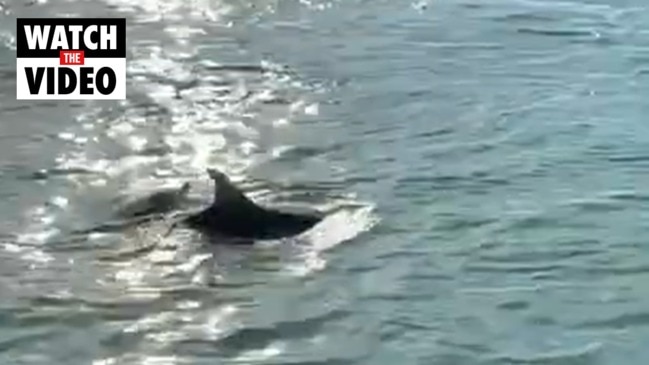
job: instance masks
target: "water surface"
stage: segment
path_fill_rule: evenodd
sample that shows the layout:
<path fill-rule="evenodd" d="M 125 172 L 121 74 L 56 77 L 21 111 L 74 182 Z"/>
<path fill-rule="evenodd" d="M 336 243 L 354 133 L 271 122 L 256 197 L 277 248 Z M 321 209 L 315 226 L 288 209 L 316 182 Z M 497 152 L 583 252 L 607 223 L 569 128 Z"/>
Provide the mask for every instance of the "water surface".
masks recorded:
<path fill-rule="evenodd" d="M 523 1 L 190 1 L 12 1 L 0 2 L 0 195 L 0 362 L 27 364 L 564 364 L 644 364 L 648 353 L 649 256 L 644 247 L 648 216 L 649 128 L 646 123 L 649 59 L 649 12 L 641 0 Z M 119 16 L 128 18 L 128 99 L 123 102 L 21 102 L 15 100 L 15 18 L 40 16 Z M 78 234 L 112 217 L 118 197 L 132 196 L 191 181 L 196 207 L 208 203 L 211 189 L 204 169 L 210 165 L 223 169 L 256 200 L 265 204 L 315 207 L 330 213 L 324 223 L 297 239 L 245 248 L 207 245 L 187 230 L 163 237 L 168 222 L 163 221 L 109 233 Z"/>

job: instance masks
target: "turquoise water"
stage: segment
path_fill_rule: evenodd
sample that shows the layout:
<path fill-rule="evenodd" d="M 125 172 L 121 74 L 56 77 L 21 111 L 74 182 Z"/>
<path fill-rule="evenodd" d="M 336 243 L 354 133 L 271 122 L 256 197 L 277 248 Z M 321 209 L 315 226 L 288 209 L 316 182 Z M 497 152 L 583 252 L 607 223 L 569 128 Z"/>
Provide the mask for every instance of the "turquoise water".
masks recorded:
<path fill-rule="evenodd" d="M 649 112 L 649 9 L 642 0 L 556 1 L 491 0 L 483 1 L 150 1 L 3 1 L 0 8 L 0 198 L 0 364 L 645 364 L 649 337 L 649 257 L 645 243 L 649 230 L 649 126 L 643 116 Z M 19 102 L 15 100 L 15 18 L 39 16 L 119 16 L 128 18 L 128 100 L 124 102 Z M 211 188 L 204 170 L 214 165 L 229 173 L 255 200 L 268 205 L 311 206 L 331 213 L 315 230 L 295 239 L 246 247 L 209 246 L 187 230 L 162 237 L 168 222 L 157 222 L 112 233 L 77 234 L 111 218 L 121 199 L 192 181 L 196 207 L 209 203 Z"/>

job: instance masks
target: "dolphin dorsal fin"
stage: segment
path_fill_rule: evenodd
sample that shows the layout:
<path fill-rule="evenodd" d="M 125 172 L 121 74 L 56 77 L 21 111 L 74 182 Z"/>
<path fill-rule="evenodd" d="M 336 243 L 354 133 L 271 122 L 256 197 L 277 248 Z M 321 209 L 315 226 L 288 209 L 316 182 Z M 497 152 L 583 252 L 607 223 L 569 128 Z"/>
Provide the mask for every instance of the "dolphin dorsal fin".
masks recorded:
<path fill-rule="evenodd" d="M 225 174 L 215 169 L 208 169 L 208 173 L 214 182 L 214 194 L 212 206 L 220 206 L 233 204 L 244 205 L 255 205 L 240 189 L 235 186 Z"/>

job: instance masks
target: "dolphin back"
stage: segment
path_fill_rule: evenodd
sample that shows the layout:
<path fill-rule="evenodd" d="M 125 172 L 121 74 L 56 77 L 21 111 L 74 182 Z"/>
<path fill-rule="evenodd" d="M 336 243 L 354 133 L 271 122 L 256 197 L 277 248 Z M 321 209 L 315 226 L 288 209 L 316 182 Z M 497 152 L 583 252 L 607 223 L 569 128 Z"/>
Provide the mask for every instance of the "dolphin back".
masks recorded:
<path fill-rule="evenodd" d="M 267 209 L 255 205 L 251 206 L 212 206 L 196 214 L 186 218 L 185 223 L 193 228 L 206 233 L 233 237 L 258 239 L 262 240 L 286 238 L 297 235 L 315 226 L 322 218 L 316 215 L 306 214 L 296 214 Z"/>
<path fill-rule="evenodd" d="M 188 226 L 208 234 L 250 239 L 278 239 L 297 235 L 309 229 L 319 222 L 322 218 L 315 214 L 305 214 L 284 212 L 262 207 L 252 201 L 223 174 L 215 170 L 207 170 L 215 184 L 215 194 L 212 204 L 202 211 L 188 217 L 184 221 Z"/>

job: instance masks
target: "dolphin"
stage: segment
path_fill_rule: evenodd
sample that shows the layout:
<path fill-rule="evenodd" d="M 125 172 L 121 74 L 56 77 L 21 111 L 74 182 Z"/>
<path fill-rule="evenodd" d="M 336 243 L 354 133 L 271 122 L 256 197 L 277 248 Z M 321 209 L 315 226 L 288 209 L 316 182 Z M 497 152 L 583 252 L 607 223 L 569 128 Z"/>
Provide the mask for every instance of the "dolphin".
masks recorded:
<path fill-rule="evenodd" d="M 179 188 L 171 188 L 155 192 L 147 196 L 132 199 L 119 208 L 117 213 L 120 217 L 129 218 L 133 218 L 148 217 L 154 215 L 161 215 L 180 208 L 183 204 L 188 202 L 188 194 L 191 188 L 190 183 L 186 182 Z"/>
<path fill-rule="evenodd" d="M 251 200 L 240 190 L 235 186 L 225 174 L 215 169 L 207 169 L 207 173 L 215 183 L 213 203 L 207 208 L 184 219 L 182 223 L 189 227 L 212 236 L 218 236 L 244 240 L 247 244 L 255 240 L 268 240 L 285 238 L 299 235 L 316 225 L 324 217 L 318 212 L 305 214 L 284 212 L 259 206 Z"/>
<path fill-rule="evenodd" d="M 113 212 L 112 217 L 97 225 L 91 228 L 71 230 L 71 233 L 75 235 L 84 235 L 92 233 L 112 233 L 117 232 L 162 218 L 171 213 L 179 211 L 190 203 L 189 193 L 191 188 L 191 184 L 187 182 L 177 188 L 170 188 L 157 191 L 145 196 L 120 198 L 113 200 L 117 207 Z"/>

